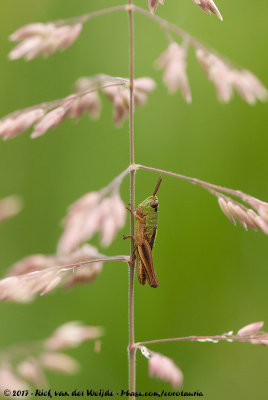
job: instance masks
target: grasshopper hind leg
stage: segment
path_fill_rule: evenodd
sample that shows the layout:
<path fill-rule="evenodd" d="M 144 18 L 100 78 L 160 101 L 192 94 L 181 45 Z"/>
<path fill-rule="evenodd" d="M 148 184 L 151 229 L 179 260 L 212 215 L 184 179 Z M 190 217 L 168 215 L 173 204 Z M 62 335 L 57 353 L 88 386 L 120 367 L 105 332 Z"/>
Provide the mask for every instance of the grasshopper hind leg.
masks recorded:
<path fill-rule="evenodd" d="M 131 238 L 135 241 L 136 245 L 134 249 L 133 250 L 132 255 L 131 257 L 133 261 L 136 259 L 136 270 L 137 278 L 140 284 L 144 286 L 145 285 L 148 278 L 145 267 L 141 258 L 137 250 L 138 248 L 137 240 L 136 240 L 135 236 L 129 235 L 123 235 L 123 239 L 125 240 Z"/>
<path fill-rule="evenodd" d="M 159 285 L 156 274 L 154 269 L 152 255 L 151 249 L 149 244 L 146 240 L 140 245 L 142 246 L 138 245 L 138 255 L 142 263 L 146 278 L 150 286 L 156 289 Z"/>

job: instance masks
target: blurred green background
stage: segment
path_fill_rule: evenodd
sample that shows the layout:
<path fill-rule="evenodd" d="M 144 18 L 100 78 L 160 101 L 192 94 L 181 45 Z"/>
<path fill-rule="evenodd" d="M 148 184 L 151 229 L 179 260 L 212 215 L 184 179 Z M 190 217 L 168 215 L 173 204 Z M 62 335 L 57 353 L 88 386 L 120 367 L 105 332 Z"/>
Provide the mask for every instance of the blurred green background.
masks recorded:
<path fill-rule="evenodd" d="M 136 340 L 190 335 L 217 334 L 241 327 L 251 322 L 264 320 L 268 330 L 267 263 L 267 238 L 263 233 L 246 232 L 239 226 L 234 228 L 219 210 L 216 200 L 202 189 L 170 177 L 164 177 L 160 192 L 159 232 L 154 252 L 154 261 L 160 285 L 157 290 L 135 284 Z M 135 15 L 136 76 L 150 76 L 156 80 L 159 88 L 150 96 L 148 105 L 135 113 L 136 162 L 185 174 L 229 187 L 240 189 L 263 200 L 268 200 L 267 125 L 267 105 L 260 104 L 252 108 L 236 96 L 228 105 L 222 105 L 217 102 L 212 84 L 206 80 L 191 49 L 188 66 L 194 104 L 186 105 L 179 94 L 169 96 L 161 81 L 161 73 L 154 69 L 153 62 L 168 45 L 163 31 L 152 21 Z M 0 228 L 1 256 L 1 277 L 9 265 L 28 255 L 38 253 L 53 254 L 61 231 L 60 223 L 69 204 L 85 193 L 105 186 L 129 164 L 128 123 L 119 131 L 112 126 L 112 106 L 104 99 L 102 116 L 98 122 L 92 122 L 85 116 L 77 123 L 69 120 L 37 140 L 29 140 L 29 132 L 13 140 L 0 143 L 0 198 L 17 193 L 24 199 L 25 207 L 19 216 L 2 224 Z M 1 4 L 0 29 L 0 112 L 2 116 L 14 110 L 41 102 L 63 97 L 71 93 L 76 78 L 102 72 L 117 76 L 128 76 L 128 18 L 123 12 L 92 20 L 86 24 L 78 41 L 65 53 L 57 53 L 47 60 L 40 58 L 28 63 L 22 60 L 9 62 L 6 55 L 12 49 L 7 37 L 15 30 L 26 23 L 66 18 L 122 3 L 118 0 L 75 1 L 57 0 L 10 0 Z M 127 356 L 128 330 L 127 309 L 128 273 L 123 263 L 106 264 L 102 274 L 92 286 L 77 287 L 69 291 L 58 290 L 28 305 L 0 303 L 0 347 L 47 337 L 58 325 L 71 320 L 81 320 L 90 325 L 102 325 L 106 330 L 101 353 L 95 354 L 91 342 L 69 352 L 81 362 L 82 370 L 77 376 L 49 375 L 52 388 L 64 390 L 109 388 L 115 392 L 128 387 Z M 206 399 L 242 399 L 263 398 L 267 392 L 267 349 L 247 344 L 174 343 L 154 345 L 150 348 L 172 357 L 185 373 L 183 390 L 203 390 Z M 159 6 L 158 13 L 210 45 L 240 65 L 251 70 L 267 84 L 267 4 L 263 1 L 239 0 L 231 3 L 218 0 L 217 4 L 224 17 L 224 23 L 204 13 L 189 0 L 169 0 L 164 7 Z M 169 390 L 171 385 L 148 377 L 147 360 L 137 353 L 137 390 L 145 391 Z M 158 174 L 142 171 L 137 174 L 136 203 L 151 194 Z M 110 255 L 127 254 L 129 244 L 120 239 L 129 230 L 127 225 L 109 249 L 100 249 Z M 121 191 L 123 201 L 129 202 L 129 184 L 126 178 Z M 138 0 L 137 5 L 146 6 L 146 0 Z M 98 246 L 98 237 L 91 242 Z"/>

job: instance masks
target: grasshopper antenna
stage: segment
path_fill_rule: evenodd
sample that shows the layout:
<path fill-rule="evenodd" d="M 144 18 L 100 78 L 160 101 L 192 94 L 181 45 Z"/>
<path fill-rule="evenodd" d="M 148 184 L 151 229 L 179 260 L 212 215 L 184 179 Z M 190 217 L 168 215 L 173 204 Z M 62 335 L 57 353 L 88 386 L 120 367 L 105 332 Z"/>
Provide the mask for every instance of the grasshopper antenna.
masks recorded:
<path fill-rule="evenodd" d="M 160 175 L 155 189 L 152 196 L 154 198 L 155 197 L 157 192 L 158 192 L 160 185 L 162 181 L 162 177 Z"/>

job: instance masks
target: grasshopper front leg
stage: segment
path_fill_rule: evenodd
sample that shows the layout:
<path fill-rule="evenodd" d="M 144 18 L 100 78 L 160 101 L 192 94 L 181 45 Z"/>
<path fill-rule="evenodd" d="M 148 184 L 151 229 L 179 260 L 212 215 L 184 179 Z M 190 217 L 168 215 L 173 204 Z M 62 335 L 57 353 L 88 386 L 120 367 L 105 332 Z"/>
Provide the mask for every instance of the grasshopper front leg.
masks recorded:
<path fill-rule="evenodd" d="M 136 212 L 137 211 L 133 211 L 128 207 L 125 208 L 133 215 L 136 220 L 143 224 L 145 223 L 145 222 L 144 218 L 140 217 Z"/>

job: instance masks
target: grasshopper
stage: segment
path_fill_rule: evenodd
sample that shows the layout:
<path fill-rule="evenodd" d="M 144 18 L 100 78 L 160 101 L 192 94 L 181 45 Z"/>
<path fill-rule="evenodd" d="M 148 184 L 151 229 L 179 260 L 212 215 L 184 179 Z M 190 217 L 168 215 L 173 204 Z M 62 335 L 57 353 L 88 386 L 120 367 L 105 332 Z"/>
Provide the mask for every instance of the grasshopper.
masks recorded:
<path fill-rule="evenodd" d="M 137 221 L 135 236 L 130 235 L 126 236 L 122 239 L 133 238 L 136 246 L 133 253 L 136 255 L 136 266 L 137 278 L 141 285 L 145 285 L 146 281 L 148 281 L 149 285 L 155 288 L 159 286 L 153 264 L 152 251 L 157 231 L 158 207 L 159 202 L 156 193 L 157 193 L 162 180 L 160 175 L 155 189 L 153 195 L 144 200 L 137 208 L 135 212 L 127 207 Z"/>

